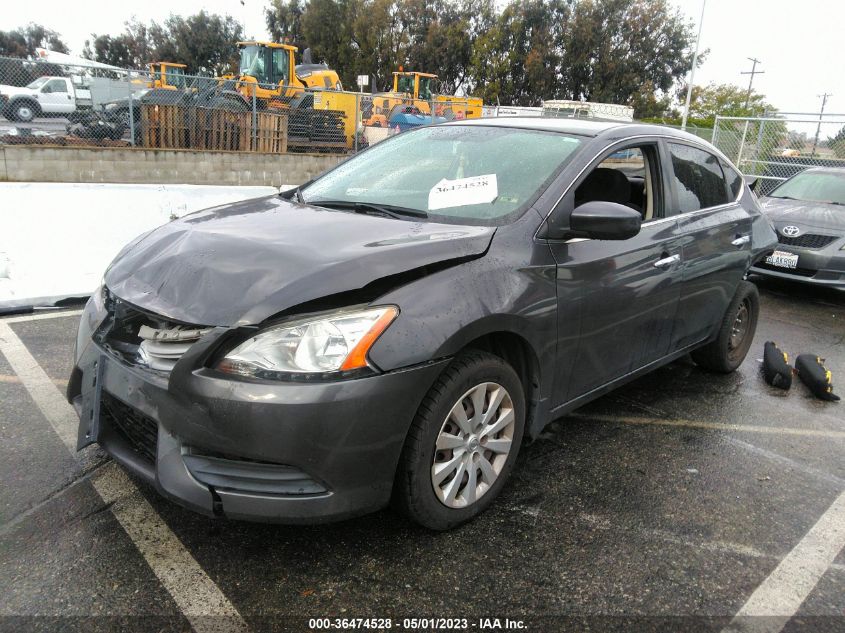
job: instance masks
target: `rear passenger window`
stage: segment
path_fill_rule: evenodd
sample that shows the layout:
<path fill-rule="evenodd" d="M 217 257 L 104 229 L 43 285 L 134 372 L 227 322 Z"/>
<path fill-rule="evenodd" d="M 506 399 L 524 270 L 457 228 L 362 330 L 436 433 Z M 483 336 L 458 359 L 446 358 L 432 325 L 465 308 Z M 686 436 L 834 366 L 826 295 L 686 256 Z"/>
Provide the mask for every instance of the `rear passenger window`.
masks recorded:
<path fill-rule="evenodd" d="M 683 213 L 729 203 L 728 188 L 718 158 L 708 152 L 690 146 L 668 143 L 672 161 L 675 183 L 678 195 L 679 212 Z"/>

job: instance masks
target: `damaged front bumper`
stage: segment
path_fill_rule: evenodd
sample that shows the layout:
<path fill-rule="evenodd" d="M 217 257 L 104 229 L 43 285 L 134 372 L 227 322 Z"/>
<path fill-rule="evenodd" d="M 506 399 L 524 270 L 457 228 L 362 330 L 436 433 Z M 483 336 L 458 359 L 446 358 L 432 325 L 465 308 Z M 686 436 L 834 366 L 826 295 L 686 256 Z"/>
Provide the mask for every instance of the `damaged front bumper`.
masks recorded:
<path fill-rule="evenodd" d="M 336 520 L 378 509 L 388 504 L 399 457 L 408 428 L 421 401 L 446 361 L 362 378 L 332 382 L 290 383 L 233 379 L 203 366 L 201 360 L 226 328 L 216 328 L 188 350 L 169 374 L 133 365 L 91 340 L 91 333 L 97 326 L 96 307 L 89 302 L 80 327 L 75 364 L 67 395 L 80 417 L 78 448 L 97 442 L 118 462 L 156 487 L 164 496 L 195 511 L 209 515 L 287 523 L 307 523 Z"/>

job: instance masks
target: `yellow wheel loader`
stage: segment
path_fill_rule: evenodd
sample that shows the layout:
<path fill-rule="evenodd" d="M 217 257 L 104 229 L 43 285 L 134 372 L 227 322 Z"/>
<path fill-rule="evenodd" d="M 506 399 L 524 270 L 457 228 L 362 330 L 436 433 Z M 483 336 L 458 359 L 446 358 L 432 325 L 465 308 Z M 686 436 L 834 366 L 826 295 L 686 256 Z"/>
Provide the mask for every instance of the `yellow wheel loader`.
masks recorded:
<path fill-rule="evenodd" d="M 302 64 L 297 65 L 294 58 L 298 48 L 287 44 L 268 42 L 239 42 L 238 46 L 240 50 L 240 62 L 238 75 L 225 77 L 237 80 L 236 90 L 247 102 L 251 102 L 254 93 L 255 99 L 266 103 L 263 107 L 274 108 L 297 107 L 307 90 L 342 90 L 342 85 L 337 73 L 325 64 L 316 64 L 311 61 L 310 49 L 306 49 Z"/>
<path fill-rule="evenodd" d="M 153 89 L 180 90 L 186 88 L 186 80 L 185 73 L 186 65 L 173 62 L 152 62 L 147 64 L 150 75 L 149 88 Z"/>
<path fill-rule="evenodd" d="M 482 110 L 482 100 L 474 97 L 463 97 L 435 94 L 434 87 L 437 78 L 435 74 L 412 71 L 405 71 L 400 67 L 399 71 L 393 73 L 393 91 L 374 95 L 371 109 L 364 112 L 363 120 L 364 126 L 385 127 L 389 124 L 388 115 L 396 105 L 407 105 L 417 109 L 424 115 L 432 115 L 431 109 L 434 108 L 434 116 L 447 119 L 480 118 Z"/>

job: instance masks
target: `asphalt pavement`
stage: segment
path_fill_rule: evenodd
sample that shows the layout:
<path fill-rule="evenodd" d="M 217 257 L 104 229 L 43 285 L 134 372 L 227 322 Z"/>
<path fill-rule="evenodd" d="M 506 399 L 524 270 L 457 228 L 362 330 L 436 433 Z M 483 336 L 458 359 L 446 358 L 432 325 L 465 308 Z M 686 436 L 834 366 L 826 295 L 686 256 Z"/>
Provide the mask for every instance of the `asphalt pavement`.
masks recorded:
<path fill-rule="evenodd" d="M 767 387 L 758 369 L 764 341 L 772 339 L 793 356 L 810 351 L 824 357 L 840 393 L 845 394 L 845 295 L 788 284 L 761 282 L 762 313 L 752 351 L 738 372 L 728 376 L 709 374 L 685 358 L 642 378 L 550 425 L 538 440 L 524 446 L 511 481 L 488 513 L 449 533 L 432 533 L 411 525 L 389 510 L 337 524 L 294 527 L 208 519 L 172 504 L 126 474 L 95 447 L 72 452 L 73 413 L 61 399 L 68 375 L 78 313 L 0 319 L 0 630 L 303 631 L 336 628 L 377 630 L 782 631 L 845 631 L 845 404 L 819 402 L 798 380 L 788 393 Z"/>

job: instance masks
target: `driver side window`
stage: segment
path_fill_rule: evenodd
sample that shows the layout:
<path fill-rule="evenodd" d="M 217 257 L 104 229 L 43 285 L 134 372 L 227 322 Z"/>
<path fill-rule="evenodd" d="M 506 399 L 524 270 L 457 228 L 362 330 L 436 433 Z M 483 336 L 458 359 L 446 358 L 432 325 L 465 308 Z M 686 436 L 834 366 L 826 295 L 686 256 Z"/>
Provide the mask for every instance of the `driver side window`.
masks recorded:
<path fill-rule="evenodd" d="M 662 192 L 657 149 L 656 145 L 647 144 L 615 150 L 602 159 L 600 163 L 591 170 L 574 192 L 574 203 L 576 208 L 582 204 L 593 201 L 604 201 L 616 203 L 638 211 L 642 216 L 644 222 L 663 217 L 662 200 Z"/>

